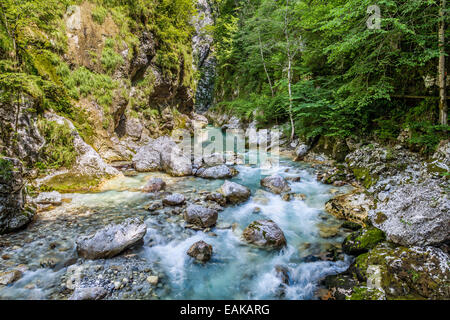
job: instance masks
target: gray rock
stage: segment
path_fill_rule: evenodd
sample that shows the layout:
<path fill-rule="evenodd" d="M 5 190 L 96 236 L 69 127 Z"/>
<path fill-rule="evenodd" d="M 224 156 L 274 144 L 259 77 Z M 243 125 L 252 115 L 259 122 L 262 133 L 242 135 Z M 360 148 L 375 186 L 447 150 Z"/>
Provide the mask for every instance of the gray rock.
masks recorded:
<path fill-rule="evenodd" d="M 80 257 L 91 259 L 100 259 L 113 257 L 142 240 L 146 232 L 147 228 L 144 222 L 137 218 L 129 218 L 120 224 L 108 226 L 98 231 L 94 234 L 86 237 L 81 237 L 76 240 L 77 247 L 77 251 Z"/>
<path fill-rule="evenodd" d="M 165 197 L 163 200 L 163 204 L 170 206 L 178 206 L 184 204 L 186 199 L 184 195 L 178 193 L 174 193 Z"/>
<path fill-rule="evenodd" d="M 296 153 L 297 160 L 301 160 L 305 157 L 309 150 L 310 149 L 308 145 L 304 144 L 300 144 L 295 150 L 295 155 Z"/>
<path fill-rule="evenodd" d="M 201 168 L 197 170 L 196 175 L 197 176 L 208 179 L 221 179 L 230 178 L 236 175 L 236 171 L 232 169 L 225 165 L 217 165 L 219 166 L 215 166 L 207 168 Z"/>
<path fill-rule="evenodd" d="M 235 204 L 246 201 L 250 197 L 251 193 L 250 189 L 246 187 L 236 183 L 228 181 L 224 181 L 226 182 L 221 186 L 220 191 L 226 198 L 227 202 Z"/>
<path fill-rule="evenodd" d="M 12 271 L 0 272 L 0 285 L 8 285 L 16 281 L 22 277 L 22 272 L 18 270 L 10 270 Z"/>
<path fill-rule="evenodd" d="M 198 205 L 190 204 L 186 209 L 184 216 L 186 222 L 200 227 L 205 228 L 211 227 L 215 225 L 217 221 L 218 215 L 217 211 L 215 210 Z"/>
<path fill-rule="evenodd" d="M 174 176 L 184 176 L 192 174 L 192 164 L 190 156 L 184 154 L 181 148 L 170 138 L 166 136 L 162 136 L 155 140 L 151 140 L 148 144 L 138 150 L 136 154 L 133 158 L 133 163 L 136 170 L 141 172 L 148 171 L 155 171 L 162 170 Z"/>
<path fill-rule="evenodd" d="M 159 151 L 155 150 L 153 144 L 154 139 L 152 142 L 142 147 L 138 151 L 132 159 L 134 167 L 138 172 L 149 172 L 161 170 L 161 159 Z"/>
<path fill-rule="evenodd" d="M 88 287 L 86 288 L 76 288 L 69 300 L 100 300 L 107 295 L 107 291 L 105 288 L 101 287 Z"/>
<path fill-rule="evenodd" d="M 226 203 L 226 199 L 224 195 L 218 192 L 213 192 L 215 193 L 211 193 L 207 195 L 206 195 L 205 199 L 208 201 L 212 201 L 217 203 L 222 206 L 224 206 Z"/>
<path fill-rule="evenodd" d="M 279 194 L 283 193 L 288 192 L 291 190 L 288 183 L 284 178 L 279 175 L 275 174 L 276 175 L 269 176 L 261 180 L 261 186 L 262 186 L 270 190 L 272 193 Z"/>
<path fill-rule="evenodd" d="M 195 259 L 196 261 L 204 263 L 210 260 L 213 253 L 213 249 L 212 246 L 207 243 L 203 241 L 198 241 L 191 246 L 188 251 L 187 254 Z"/>
<path fill-rule="evenodd" d="M 283 247 L 287 244 L 283 231 L 271 220 L 260 220 L 252 222 L 244 231 L 243 234 L 244 240 L 248 242 L 259 247 L 270 249 L 279 249 Z"/>
<path fill-rule="evenodd" d="M 163 179 L 159 178 L 151 178 L 143 188 L 142 191 L 145 192 L 149 192 L 151 193 L 161 191 L 165 189 L 166 184 Z"/>

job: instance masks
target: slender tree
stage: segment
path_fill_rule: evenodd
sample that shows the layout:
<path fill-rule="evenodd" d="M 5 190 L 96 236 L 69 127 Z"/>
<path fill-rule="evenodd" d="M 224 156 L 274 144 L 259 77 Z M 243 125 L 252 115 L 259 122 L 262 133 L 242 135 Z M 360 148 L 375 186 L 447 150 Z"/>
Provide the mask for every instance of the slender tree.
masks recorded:
<path fill-rule="evenodd" d="M 448 110 L 446 92 L 446 67 L 445 60 L 446 62 L 445 45 L 445 20 L 446 0 L 441 0 L 441 4 L 439 16 L 440 16 L 439 37 L 439 64 L 438 68 L 439 80 L 439 89 L 440 93 L 439 106 L 439 121 L 441 125 L 447 125 L 448 119 Z"/>

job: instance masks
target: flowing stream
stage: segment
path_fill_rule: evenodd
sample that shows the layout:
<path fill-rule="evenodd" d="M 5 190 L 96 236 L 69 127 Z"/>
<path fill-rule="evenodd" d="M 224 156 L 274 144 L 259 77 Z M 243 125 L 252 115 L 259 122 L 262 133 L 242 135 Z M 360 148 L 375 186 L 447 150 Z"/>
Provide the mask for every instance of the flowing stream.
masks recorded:
<path fill-rule="evenodd" d="M 315 180 L 314 169 L 307 164 L 281 158 L 280 166 L 272 170 L 283 176 L 301 177 L 300 182 L 290 182 L 292 192 L 306 195 L 306 200 L 296 199 L 284 202 L 280 196 L 263 192 L 260 186 L 260 179 L 264 177 L 257 166 L 236 165 L 239 174 L 231 180 L 249 187 L 252 192 L 251 200 L 236 206 L 230 206 L 220 212 L 217 226 L 208 232 L 185 229 L 182 215 L 151 214 L 144 208 L 149 202 L 149 196 L 139 190 L 151 176 L 162 176 L 168 183 L 167 191 L 194 195 L 216 190 L 222 185 L 223 180 L 208 180 L 192 177 L 173 178 L 161 173 L 140 174 L 111 180 L 103 186 L 104 192 L 87 194 L 66 194 L 63 205 L 48 211 L 40 213 L 38 219 L 25 230 L 17 233 L 0 237 L 1 260 L 0 267 L 6 269 L 22 264 L 26 266 L 22 278 L 11 285 L 0 287 L 0 299 L 51 299 L 64 297 L 64 281 L 60 279 L 68 272 L 68 266 L 76 261 L 75 240 L 79 235 L 92 233 L 105 224 L 123 221 L 125 217 L 144 216 L 148 229 L 143 244 L 132 249 L 131 253 L 139 260 L 139 266 L 145 265 L 161 278 L 153 296 L 130 294 L 127 298 L 197 299 L 315 299 L 320 279 L 327 275 L 342 272 L 348 267 L 350 258 L 343 255 L 336 261 L 321 259 L 332 247 L 338 247 L 347 233 L 338 227 L 342 224 L 324 211 L 325 202 L 335 194 L 348 190 L 325 185 Z M 242 232 L 249 223 L 260 219 L 273 219 L 284 232 L 288 245 L 281 251 L 267 251 L 247 245 L 241 238 Z M 203 240 L 212 245 L 214 252 L 212 260 L 205 264 L 196 263 L 185 252 L 197 240 Z M 112 264 L 119 265 L 125 258 L 119 257 L 107 260 L 82 262 L 88 265 L 102 265 L 102 276 L 98 276 L 97 283 L 106 283 L 103 274 L 108 275 Z M 289 272 L 289 285 L 283 287 L 275 266 L 284 266 Z M 136 271 L 134 281 L 129 285 L 143 291 L 149 290 L 141 284 L 146 281 Z M 321 230 L 338 230 L 330 236 L 325 236 Z M 259 212 L 255 213 L 255 207 L 259 207 Z M 115 296 L 122 299 L 127 296 Z"/>

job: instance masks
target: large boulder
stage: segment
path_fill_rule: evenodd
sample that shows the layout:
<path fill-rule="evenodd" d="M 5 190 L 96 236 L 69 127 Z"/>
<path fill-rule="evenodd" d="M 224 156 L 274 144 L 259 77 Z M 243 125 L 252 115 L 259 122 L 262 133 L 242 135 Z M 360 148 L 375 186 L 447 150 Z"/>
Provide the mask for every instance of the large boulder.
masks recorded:
<path fill-rule="evenodd" d="M 207 243 L 203 241 L 198 241 L 191 246 L 188 251 L 187 254 L 196 260 L 196 261 L 204 263 L 210 260 L 213 253 L 213 249 L 212 246 Z"/>
<path fill-rule="evenodd" d="M 215 225 L 217 221 L 218 215 L 217 211 L 215 210 L 198 205 L 190 204 L 186 209 L 184 216 L 186 222 L 197 226 L 202 228 L 206 228 L 211 227 Z"/>
<path fill-rule="evenodd" d="M 163 179 L 159 178 L 151 178 L 143 188 L 142 191 L 144 192 L 148 192 L 152 193 L 161 191 L 165 189 L 166 184 Z"/>
<path fill-rule="evenodd" d="M 161 159 L 159 151 L 154 149 L 154 140 L 152 139 L 150 143 L 140 148 L 133 158 L 132 160 L 135 168 L 138 172 L 149 172 L 161 170 Z"/>
<path fill-rule="evenodd" d="M 357 257 L 355 261 L 346 272 L 351 278 L 359 280 L 360 284 L 345 291 L 347 299 L 356 300 L 379 299 L 429 299 L 446 300 L 450 299 L 450 260 L 449 255 L 438 248 L 429 246 L 423 247 L 412 247 L 392 246 L 385 243 L 381 243 L 368 252 Z M 343 275 L 337 275 L 338 280 Z M 374 292 L 379 294 L 373 296 Z"/>
<path fill-rule="evenodd" d="M 307 154 L 310 149 L 310 148 L 307 144 L 303 144 L 303 143 L 299 145 L 298 145 L 295 150 L 296 159 L 297 161 L 301 160 L 305 159 L 304 158 Z"/>
<path fill-rule="evenodd" d="M 243 235 L 244 238 L 247 242 L 262 248 L 271 249 L 279 249 L 287 245 L 286 239 L 283 232 L 276 223 L 271 220 L 259 220 L 253 222 L 244 230 Z"/>
<path fill-rule="evenodd" d="M 202 168 L 198 169 L 195 175 L 202 178 L 211 179 L 221 179 L 232 178 L 235 174 L 236 176 L 236 170 L 233 169 L 227 166 L 222 164 L 222 165 L 215 166 L 207 168 Z"/>
<path fill-rule="evenodd" d="M 17 158 L 0 158 L 0 234 L 2 234 L 14 231 L 24 227 L 31 221 L 35 213 L 34 209 L 26 205 L 25 190 L 23 176 L 23 168 L 22 164 Z"/>
<path fill-rule="evenodd" d="M 93 235 L 80 237 L 76 240 L 78 255 L 81 257 L 88 259 L 101 259 L 113 257 L 142 240 L 146 233 L 147 228 L 145 223 L 140 218 L 130 218 L 121 223 L 122 224 L 111 225 L 99 230 Z"/>
<path fill-rule="evenodd" d="M 436 245 L 450 240 L 450 202 L 446 186 L 446 177 L 441 175 L 442 169 L 438 170 L 427 161 L 416 154 L 399 147 L 389 148 L 374 143 L 359 148 L 346 157 L 348 168 L 353 171 L 356 178 L 367 190 L 368 197 L 373 199 L 373 204 L 368 203 L 367 208 L 368 217 L 373 225 L 385 232 L 387 239 L 398 244 L 406 246 L 419 246 Z"/>
<path fill-rule="evenodd" d="M 221 186 L 220 191 L 226 198 L 227 202 L 235 204 L 247 201 L 251 194 L 251 190 L 246 187 L 236 183 L 228 181 L 225 181 L 223 185 Z"/>
<path fill-rule="evenodd" d="M 291 191 L 291 189 L 288 184 L 287 180 L 280 176 L 281 175 L 274 174 L 274 175 L 263 178 L 260 182 L 262 186 L 268 189 L 273 193 L 278 194 L 280 194 Z"/>
<path fill-rule="evenodd" d="M 192 163 L 189 155 L 184 154 L 182 150 L 172 139 L 167 136 L 162 136 L 155 140 L 150 140 L 150 142 L 138 150 L 136 154 L 133 158 L 133 163 L 136 170 L 144 172 L 149 171 L 155 171 L 162 170 L 174 176 L 184 176 L 192 174 Z"/>

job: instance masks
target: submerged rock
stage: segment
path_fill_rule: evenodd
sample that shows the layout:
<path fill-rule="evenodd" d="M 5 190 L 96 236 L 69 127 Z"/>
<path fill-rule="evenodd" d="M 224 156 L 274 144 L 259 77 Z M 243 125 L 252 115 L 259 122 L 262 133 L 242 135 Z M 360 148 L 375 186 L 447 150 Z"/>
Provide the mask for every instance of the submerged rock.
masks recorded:
<path fill-rule="evenodd" d="M 60 205 L 62 202 L 62 198 L 60 193 L 55 191 L 51 192 L 41 192 L 35 200 L 36 203 L 41 204 Z"/>
<path fill-rule="evenodd" d="M 243 235 L 244 239 L 249 243 L 253 244 L 259 247 L 270 249 L 279 249 L 283 247 L 287 244 L 283 231 L 271 220 L 259 220 L 253 222 L 244 230 Z"/>
<path fill-rule="evenodd" d="M 221 206 L 224 206 L 226 203 L 226 199 L 224 195 L 218 192 L 212 192 L 214 193 L 207 194 L 205 198 L 207 201 L 211 201 L 215 202 Z"/>
<path fill-rule="evenodd" d="M 217 211 L 212 209 L 203 207 L 199 205 L 195 205 L 191 204 L 186 209 L 184 216 L 186 222 L 200 227 L 205 228 L 211 227 L 215 225 L 218 217 Z"/>
<path fill-rule="evenodd" d="M 145 192 L 149 192 L 151 193 L 161 191 L 165 189 L 166 184 L 163 179 L 159 178 L 151 178 L 143 188 L 142 191 Z"/>
<path fill-rule="evenodd" d="M 104 297 L 106 296 L 107 292 L 105 288 L 101 287 L 88 287 L 86 288 L 76 288 L 69 300 L 100 300 Z"/>
<path fill-rule="evenodd" d="M 164 205 L 173 206 L 178 206 L 184 204 L 186 199 L 184 195 L 178 193 L 174 193 L 165 197 L 162 201 Z"/>
<path fill-rule="evenodd" d="M 238 173 L 237 172 L 237 171 L 227 166 L 222 164 L 222 165 L 215 166 L 207 168 L 202 168 L 198 169 L 195 175 L 202 178 L 211 179 L 220 179 L 231 178 Z"/>
<path fill-rule="evenodd" d="M 279 194 L 291 191 L 291 189 L 289 186 L 288 182 L 284 178 L 279 175 L 276 174 L 271 176 L 263 178 L 260 183 L 262 184 L 260 185 L 270 190 L 272 193 Z"/>
<path fill-rule="evenodd" d="M 213 247 L 207 243 L 203 241 L 198 241 L 191 246 L 188 251 L 187 254 L 196 260 L 196 261 L 204 263 L 210 260 L 213 253 Z"/>
<path fill-rule="evenodd" d="M 227 202 L 235 204 L 246 201 L 250 197 L 251 193 L 250 191 L 251 190 L 246 187 L 236 183 L 228 181 L 224 181 L 226 182 L 221 186 L 220 191 L 226 198 Z"/>
<path fill-rule="evenodd" d="M 98 231 L 94 234 L 86 237 L 81 237 L 76 240 L 78 256 L 88 259 L 100 259 L 113 257 L 142 240 L 147 230 L 146 224 L 137 218 L 129 218 L 120 224 L 108 226 Z"/>

